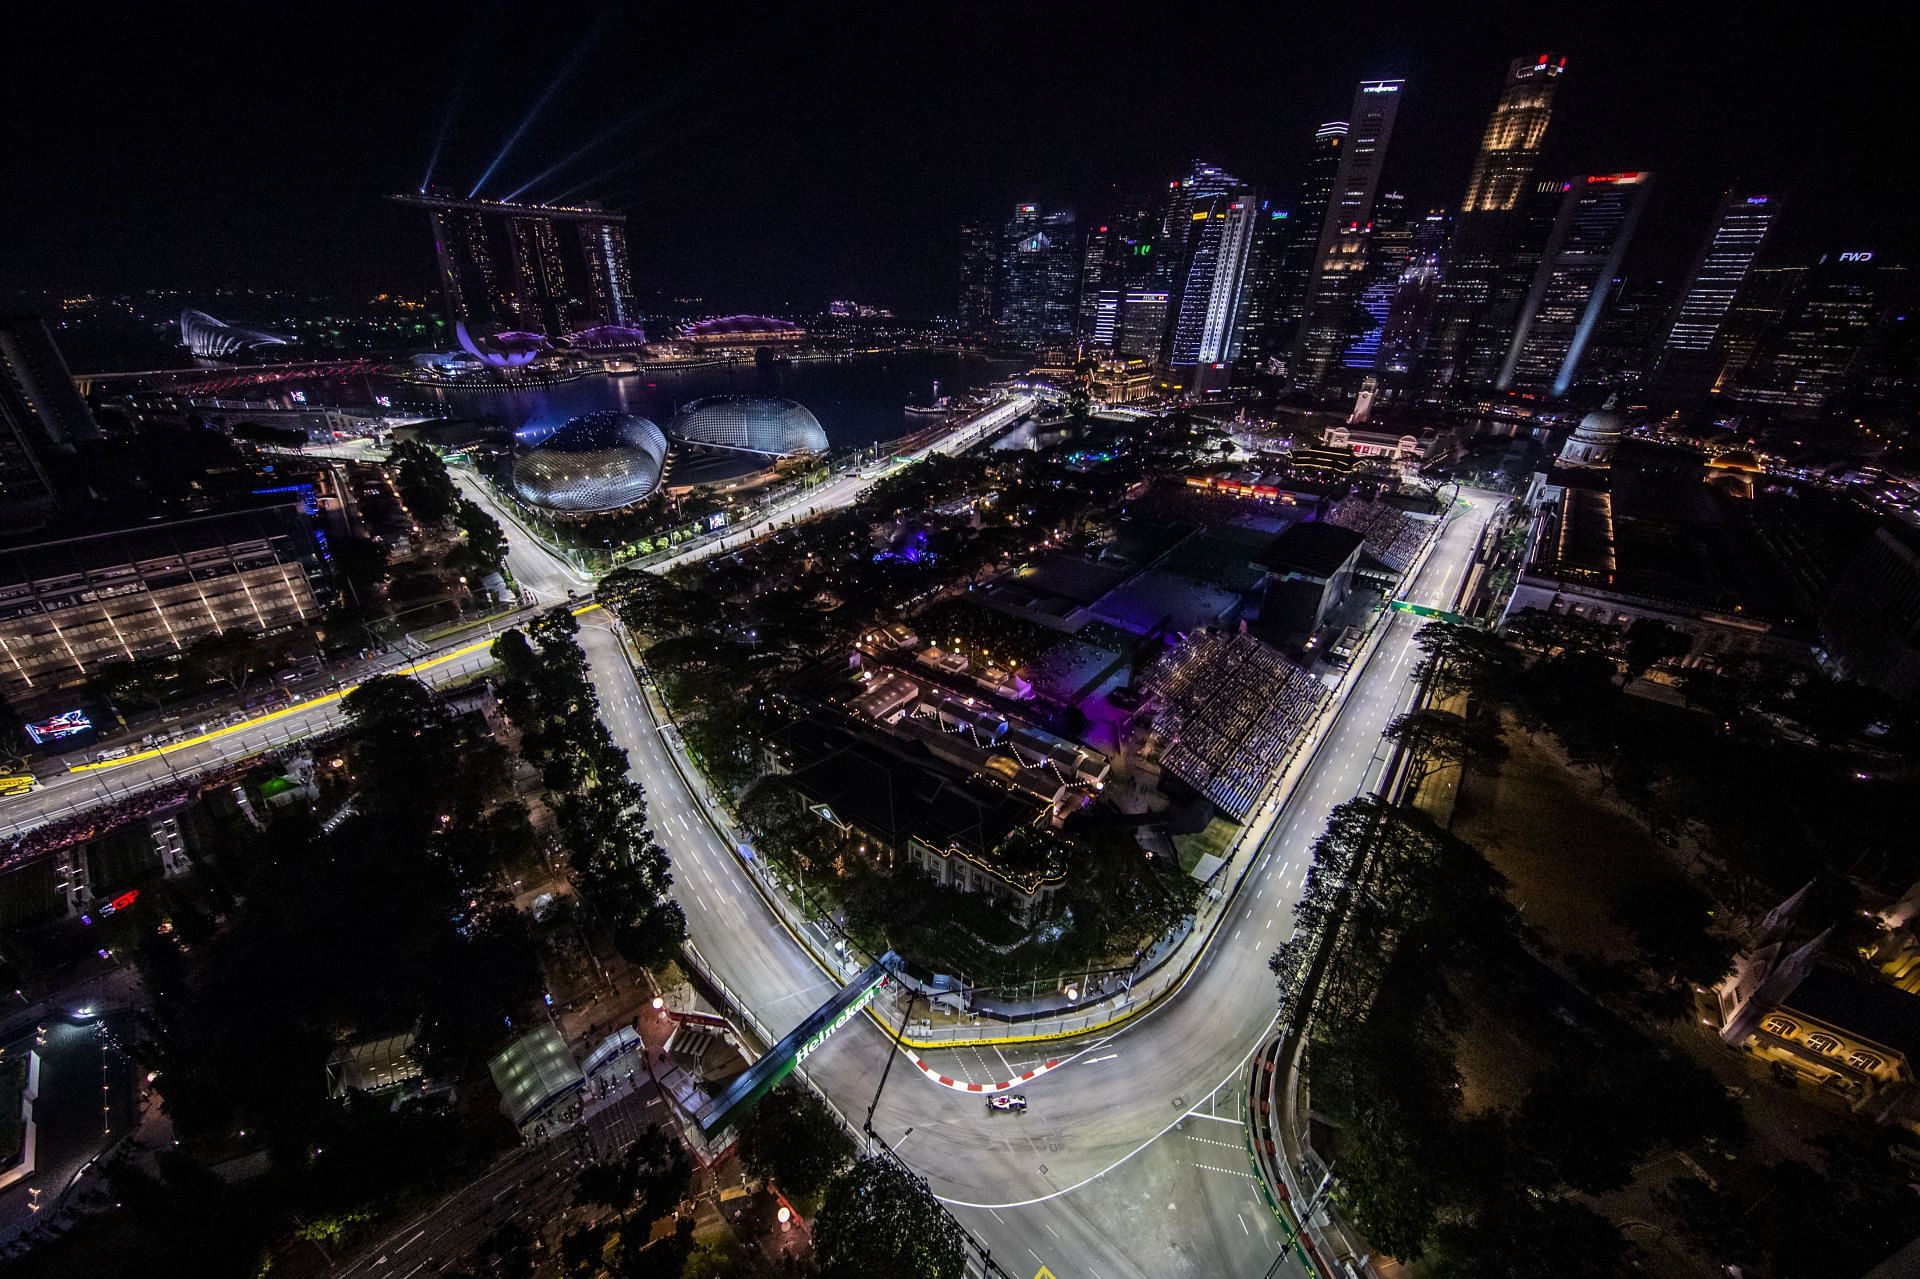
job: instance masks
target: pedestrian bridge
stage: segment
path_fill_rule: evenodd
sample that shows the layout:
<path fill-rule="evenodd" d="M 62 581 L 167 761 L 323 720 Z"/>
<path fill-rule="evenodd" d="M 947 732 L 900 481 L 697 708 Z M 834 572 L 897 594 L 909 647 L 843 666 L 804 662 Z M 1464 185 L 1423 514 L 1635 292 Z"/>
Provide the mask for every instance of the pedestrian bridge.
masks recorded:
<path fill-rule="evenodd" d="M 870 1003 L 889 980 L 889 961 L 900 962 L 890 951 L 870 965 L 802 1021 L 694 1115 L 702 1135 L 709 1139 L 733 1125 L 755 1102 L 773 1088 L 838 1029 Z"/>

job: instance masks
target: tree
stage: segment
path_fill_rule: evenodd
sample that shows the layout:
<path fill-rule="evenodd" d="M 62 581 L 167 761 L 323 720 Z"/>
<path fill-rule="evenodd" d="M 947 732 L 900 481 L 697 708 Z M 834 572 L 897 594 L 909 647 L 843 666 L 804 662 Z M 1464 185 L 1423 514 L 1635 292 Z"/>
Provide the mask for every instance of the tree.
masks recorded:
<path fill-rule="evenodd" d="M 1470 719 L 1454 712 L 1431 707 L 1424 707 L 1393 719 L 1384 730 L 1382 736 L 1407 748 L 1413 762 L 1413 784 L 1415 788 L 1430 774 L 1450 765 L 1471 763 L 1484 765 L 1504 757 L 1506 752 L 1496 723 L 1478 718 Z"/>
<path fill-rule="evenodd" d="M 753 1174 L 775 1183 L 791 1195 L 810 1198 L 820 1192 L 853 1155 L 853 1145 L 814 1093 L 791 1080 L 764 1096 L 752 1109 L 740 1126 L 739 1151 L 744 1164 Z"/>
<path fill-rule="evenodd" d="M 1623 657 L 1629 679 L 1638 678 L 1665 660 L 1682 657 L 1691 651 L 1692 641 L 1684 632 L 1652 618 L 1638 618 L 1627 627 L 1623 642 Z"/>
<path fill-rule="evenodd" d="M 692 1181 L 692 1164 L 681 1144 L 658 1125 L 648 1125 L 620 1159 L 600 1162 L 583 1169 L 576 1180 L 575 1203 L 582 1206 L 603 1206 L 613 1211 L 624 1228 L 629 1222 L 638 1227 L 643 1246 L 651 1224 L 675 1209 L 685 1198 Z"/>
<path fill-rule="evenodd" d="M 1513 652 L 1498 634 L 1480 627 L 1436 621 L 1427 624 L 1416 634 L 1415 642 L 1425 655 L 1414 672 L 1417 679 L 1428 680 L 1431 692 L 1444 699 L 1464 693 L 1486 693 L 1510 676 L 1516 664 Z"/>
<path fill-rule="evenodd" d="M 179 681 L 182 669 L 180 664 L 165 657 L 143 657 L 102 664 L 89 674 L 88 687 L 92 695 L 105 698 L 117 708 L 128 702 L 141 703 L 158 712 Z"/>
<path fill-rule="evenodd" d="M 463 498 L 457 502 L 456 521 L 483 575 L 499 574 L 505 566 L 508 547 L 507 537 L 498 522 L 476 503 Z"/>
<path fill-rule="evenodd" d="M 865 1157 L 834 1178 L 827 1189 L 825 1202 L 813 1225 L 813 1238 L 822 1279 L 868 1279 L 882 1275 L 914 1276 L 918 1279 L 961 1279 L 965 1271 L 965 1244 L 962 1232 L 923 1183 L 890 1158 L 878 1155 Z"/>
<path fill-rule="evenodd" d="M 614 943 L 620 954 L 630 962 L 652 969 L 659 967 L 677 956 L 687 937 L 685 914 L 681 906 L 670 898 L 655 903 L 636 919 L 620 926 L 615 930 Z"/>
<path fill-rule="evenodd" d="M 492 1263 L 488 1273 L 499 1279 L 531 1279 L 536 1267 L 532 1253 L 533 1237 L 526 1229 L 515 1222 L 509 1221 L 500 1225 L 485 1241 L 483 1248 Z"/>
<path fill-rule="evenodd" d="M 1656 1049 L 1649 1041 L 1637 1040 L 1607 1049 L 1566 1053 L 1534 1078 L 1514 1120 L 1518 1137 L 1563 1183 L 1583 1193 L 1600 1194 L 1626 1186 L 1636 1165 L 1659 1143 L 1682 1149 L 1706 1140 L 1734 1146 L 1745 1138 L 1740 1109 L 1710 1072 L 1673 1050 Z M 1597 1115 L 1607 1115 L 1606 1123 L 1595 1123 Z"/>
<path fill-rule="evenodd" d="M 1615 892 L 1609 917 L 1631 935 L 1646 965 L 1664 981 L 1680 980 L 1705 987 L 1716 983 L 1729 969 L 1734 948 L 1730 942 L 1712 934 L 1713 901 L 1690 880 L 1680 874 L 1664 874 L 1634 881 Z"/>
<path fill-rule="evenodd" d="M 420 441 L 401 441 L 392 446 L 388 461 L 397 468 L 399 493 L 411 516 L 424 527 L 443 527 L 454 515 L 459 498 L 456 486 L 437 453 Z"/>
<path fill-rule="evenodd" d="M 1436 1229 L 1432 1254 L 1421 1270 L 1435 1279 L 1532 1279 L 1545 1274 L 1561 1279 L 1615 1279 L 1627 1258 L 1627 1243 L 1610 1221 L 1582 1203 L 1569 1199 L 1542 1199 L 1507 1190 L 1470 1220 L 1451 1220 Z"/>
<path fill-rule="evenodd" d="M 1358 1026 L 1323 1026 L 1309 1046 L 1307 1064 L 1314 1086 L 1315 1105 L 1341 1122 L 1341 1156 L 1333 1194 L 1372 1245 L 1405 1261 L 1419 1258 L 1452 1191 L 1450 1151 L 1457 1094 L 1457 1071 L 1445 1047 L 1406 1024 L 1380 1017 Z"/>
<path fill-rule="evenodd" d="M 364 537 L 341 537 L 331 543 L 333 563 L 336 571 L 347 587 L 356 607 L 361 610 L 371 612 L 378 601 L 378 587 L 390 574 L 387 549 L 379 543 Z"/>
<path fill-rule="evenodd" d="M 1619 632 L 1607 623 L 1569 613 L 1553 613 L 1538 609 L 1526 609 L 1517 613 L 1507 625 L 1506 632 L 1514 640 L 1528 647 L 1550 655 L 1565 653 L 1610 653 L 1619 638 Z"/>
<path fill-rule="evenodd" d="M 243 628 L 233 628 L 222 632 L 204 636 L 188 645 L 181 657 L 186 671 L 205 682 L 219 682 L 227 685 L 236 693 L 242 692 L 255 675 L 273 666 L 268 645 Z"/>

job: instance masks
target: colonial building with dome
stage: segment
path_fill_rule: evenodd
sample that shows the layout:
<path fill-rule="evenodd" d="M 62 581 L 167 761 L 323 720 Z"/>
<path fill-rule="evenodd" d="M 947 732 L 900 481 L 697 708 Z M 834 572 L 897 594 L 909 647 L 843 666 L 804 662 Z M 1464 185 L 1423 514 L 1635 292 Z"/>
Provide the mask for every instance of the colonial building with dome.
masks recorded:
<path fill-rule="evenodd" d="M 1734 662 L 1754 657 L 1811 661 L 1814 608 L 1799 597 L 1753 523 L 1753 467 L 1730 475 L 1694 449 L 1630 438 L 1625 416 L 1609 404 L 1585 415 L 1563 442 L 1550 466 L 1534 475 L 1523 499 L 1529 522 L 1526 551 L 1501 623 L 1529 610 L 1590 620 L 1623 629 L 1644 618 L 1657 621 L 1689 636 L 1693 647 L 1683 662 Z"/>

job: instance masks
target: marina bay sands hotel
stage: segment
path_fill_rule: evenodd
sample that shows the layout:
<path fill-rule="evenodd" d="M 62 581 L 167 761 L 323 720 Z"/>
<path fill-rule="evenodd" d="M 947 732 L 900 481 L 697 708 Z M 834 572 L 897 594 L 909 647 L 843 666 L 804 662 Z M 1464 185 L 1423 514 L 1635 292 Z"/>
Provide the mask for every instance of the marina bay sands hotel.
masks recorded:
<path fill-rule="evenodd" d="M 600 325 L 631 324 L 634 314 L 625 217 L 590 202 L 570 205 L 525 204 L 455 196 L 431 191 L 393 196 L 396 203 L 425 210 L 431 224 L 448 322 L 560 335 Z"/>

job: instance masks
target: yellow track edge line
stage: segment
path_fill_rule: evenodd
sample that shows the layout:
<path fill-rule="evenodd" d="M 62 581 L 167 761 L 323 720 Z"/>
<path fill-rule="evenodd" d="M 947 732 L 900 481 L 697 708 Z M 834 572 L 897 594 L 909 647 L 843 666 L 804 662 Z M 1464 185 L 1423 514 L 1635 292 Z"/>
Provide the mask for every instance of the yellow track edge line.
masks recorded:
<path fill-rule="evenodd" d="M 356 684 L 278 709 L 260 716 L 160 747 L 153 748 L 112 760 L 85 762 L 69 766 L 68 773 L 74 773 L 107 770 L 151 759 L 162 758 L 168 753 L 183 750 L 264 725 L 286 717 L 338 701 L 362 686 Z M 410 677 L 491 647 L 497 636 L 490 637 L 383 674 Z M 570 610 L 573 616 L 578 617 L 602 607 L 597 600 Z"/>

